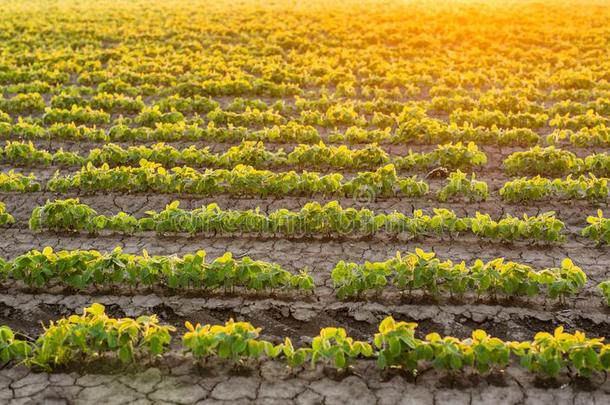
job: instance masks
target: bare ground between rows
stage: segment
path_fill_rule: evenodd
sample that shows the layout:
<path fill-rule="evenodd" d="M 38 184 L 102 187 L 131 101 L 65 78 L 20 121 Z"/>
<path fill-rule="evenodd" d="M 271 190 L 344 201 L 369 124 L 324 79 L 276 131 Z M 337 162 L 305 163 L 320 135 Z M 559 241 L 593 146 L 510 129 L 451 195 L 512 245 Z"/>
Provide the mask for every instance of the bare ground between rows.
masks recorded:
<path fill-rule="evenodd" d="M 0 294 L 32 296 L 51 295 L 58 297 L 83 296 L 94 300 L 98 297 L 119 296 L 139 302 L 147 297 L 153 300 L 177 302 L 182 299 L 192 302 L 214 302 L 239 303 L 247 305 L 279 303 L 284 309 L 293 305 L 303 315 L 309 312 L 304 308 L 311 308 L 317 311 L 335 307 L 359 307 L 363 305 L 373 305 L 378 307 L 391 308 L 406 306 L 413 307 L 419 306 L 443 308 L 448 306 L 465 307 L 481 305 L 494 307 L 519 308 L 525 311 L 544 311 L 556 313 L 587 313 L 593 316 L 608 316 L 610 311 L 594 282 L 574 295 L 567 297 L 563 300 L 547 298 L 543 290 L 540 295 L 532 297 L 519 296 L 511 297 L 499 293 L 495 295 L 489 294 L 480 295 L 470 292 L 457 296 L 442 290 L 433 296 L 420 290 L 399 292 L 396 288 L 389 286 L 377 292 L 369 291 L 354 297 L 338 298 L 329 273 L 315 272 L 316 286 L 312 292 L 283 289 L 253 291 L 242 288 L 218 289 L 212 290 L 193 287 L 187 288 L 171 289 L 163 285 L 131 285 L 124 283 L 76 289 L 56 282 L 52 284 L 38 287 L 28 286 L 19 281 L 5 280 L 0 284 Z M 286 316 L 288 312 L 281 310 L 282 315 Z"/>
<path fill-rule="evenodd" d="M 180 201 L 180 208 L 191 210 L 213 203 L 218 204 L 221 209 L 247 210 L 258 208 L 265 213 L 282 208 L 298 210 L 309 202 L 314 201 L 324 204 L 333 201 L 338 201 L 343 208 L 367 208 L 376 213 L 389 213 L 396 211 L 409 215 L 415 210 L 420 209 L 429 214 L 433 214 L 433 208 L 444 208 L 452 210 L 459 216 L 473 216 L 478 212 L 489 215 L 496 220 L 508 214 L 521 217 L 525 214 L 536 215 L 553 210 L 557 217 L 569 225 L 583 227 L 587 225 L 586 218 L 590 215 L 596 215 L 596 209 L 608 210 L 608 202 L 572 201 L 542 202 L 525 205 L 507 204 L 495 196 L 484 202 L 473 202 L 463 201 L 441 203 L 432 197 L 416 198 L 380 198 L 372 202 L 366 193 L 357 198 L 343 198 L 316 196 L 311 197 L 253 198 L 242 198 L 225 195 L 218 195 L 211 197 L 181 194 L 123 193 L 98 193 L 90 195 L 80 195 L 76 193 L 61 194 L 48 192 L 34 192 L 32 193 L 0 193 L 0 201 L 5 203 L 7 211 L 13 215 L 19 223 L 27 224 L 34 208 L 56 199 L 77 198 L 83 203 L 88 205 L 100 214 L 112 215 L 122 211 L 139 217 L 144 216 L 147 211 L 160 211 L 173 201 Z"/>
<path fill-rule="evenodd" d="M 405 240 L 383 237 L 361 239 L 353 238 L 334 239 L 322 238 L 306 238 L 296 239 L 237 236 L 221 236 L 211 237 L 203 235 L 192 237 L 176 235 L 160 236 L 150 232 L 129 236 L 111 234 L 94 236 L 83 234 L 56 234 L 48 232 L 34 233 L 26 229 L 3 229 L 3 236 L 0 240 L 0 256 L 9 259 L 33 249 L 41 249 L 48 246 L 58 250 L 92 249 L 102 251 L 110 251 L 119 246 L 127 253 L 140 254 L 144 248 L 151 254 L 165 255 L 193 253 L 201 249 L 205 250 L 211 259 L 230 251 L 236 257 L 250 256 L 255 259 L 275 262 L 295 271 L 307 267 L 314 273 L 328 273 L 339 260 L 359 262 L 370 261 L 384 261 L 395 256 L 396 252 L 414 252 L 416 248 L 435 252 L 441 260 L 449 259 L 455 262 L 464 261 L 471 264 L 475 259 L 490 260 L 500 257 L 540 268 L 558 266 L 564 258 L 569 257 L 584 270 L 592 281 L 598 282 L 610 276 L 610 249 L 606 247 L 596 247 L 591 244 L 569 241 L 562 245 L 538 245 L 524 242 L 508 244 L 487 242 L 466 235 L 450 240 L 427 238 Z"/>
<path fill-rule="evenodd" d="M 348 403 L 353 405 L 388 404 L 487 404 L 492 403 L 515 404 L 605 404 L 609 401 L 610 383 L 600 374 L 589 381 L 563 376 L 554 381 L 539 380 L 516 366 L 510 367 L 505 371 L 482 376 L 465 373 L 452 376 L 428 368 L 422 369 L 416 378 L 401 370 L 379 371 L 372 360 L 356 360 L 348 370 L 340 373 L 322 366 L 311 369 L 307 367 L 292 371 L 279 361 L 250 362 L 237 369 L 228 362 L 210 360 L 203 364 L 194 364 L 173 352 L 162 362 L 142 364 L 136 367 L 107 370 L 107 364 L 100 361 L 49 374 L 29 370 L 22 366 L 0 370 L 0 397 L 10 403 L 146 404 L 151 403 L 184 404 L 322 404 L 335 405 Z"/>
<path fill-rule="evenodd" d="M 419 323 L 417 334 L 422 337 L 431 332 L 466 338 L 476 329 L 483 329 L 495 336 L 508 340 L 532 339 L 538 331 L 552 331 L 558 326 L 563 324 L 568 331 L 581 330 L 592 336 L 610 337 L 609 310 L 565 309 L 548 311 L 543 308 L 524 308 L 505 305 L 461 304 L 436 305 L 424 304 L 393 305 L 370 302 L 339 302 L 329 303 L 268 299 L 252 300 L 239 297 L 215 298 L 190 298 L 177 296 L 165 297 L 154 295 L 125 296 L 109 295 L 94 296 L 77 294 L 67 295 L 13 293 L 2 293 L 0 297 L 0 324 L 5 324 L 30 336 L 35 336 L 42 332 L 42 324 L 76 313 L 82 313 L 83 308 L 97 302 L 106 305 L 108 314 L 115 317 L 135 317 L 146 314 L 157 314 L 162 322 L 177 327 L 179 333 L 185 333 L 184 322 L 188 321 L 206 324 L 222 324 L 231 318 L 242 321 L 248 321 L 263 329 L 262 334 L 264 338 L 279 342 L 286 336 L 302 344 L 309 343 L 322 327 L 337 326 L 345 328 L 352 337 L 364 340 L 372 339 L 380 321 L 390 315 L 396 319 Z"/>

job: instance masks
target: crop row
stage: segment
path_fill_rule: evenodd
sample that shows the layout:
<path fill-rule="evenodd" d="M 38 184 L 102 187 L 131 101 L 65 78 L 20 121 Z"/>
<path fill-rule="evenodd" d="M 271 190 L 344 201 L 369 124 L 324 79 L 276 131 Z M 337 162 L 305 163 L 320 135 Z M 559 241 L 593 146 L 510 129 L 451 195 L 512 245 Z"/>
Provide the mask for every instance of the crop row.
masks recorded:
<path fill-rule="evenodd" d="M 87 232 L 93 235 L 105 230 L 129 235 L 138 232 L 152 231 L 162 234 L 168 233 L 209 234 L 254 234 L 270 236 L 301 237 L 314 237 L 371 236 L 375 234 L 448 237 L 455 238 L 461 233 L 470 233 L 484 239 L 504 242 L 519 241 L 535 241 L 551 243 L 560 243 L 566 240 L 564 223 L 555 217 L 555 213 L 551 211 L 532 216 L 525 214 L 520 219 L 509 214 L 496 221 L 487 214 L 476 212 L 474 217 L 458 217 L 452 210 L 436 208 L 433 215 L 426 214 L 421 210 L 414 210 L 411 217 L 396 211 L 388 214 L 376 213 L 368 209 L 342 208 L 336 200 L 322 206 L 316 202 L 308 202 L 299 212 L 282 208 L 267 214 L 260 212 L 259 208 L 248 210 L 223 210 L 215 203 L 192 210 L 179 209 L 179 201 L 171 202 L 162 212 L 147 211 L 145 217 L 140 218 L 121 212 L 112 216 L 100 215 L 88 205 L 80 203 L 78 199 L 65 199 L 47 203 L 34 209 L 29 220 L 30 230 L 37 231 L 43 229 L 59 232 Z M 582 236 L 593 240 L 598 244 L 610 244 L 610 219 L 603 217 L 603 211 L 597 210 L 597 216 L 587 216 L 587 226 L 581 230 Z M 15 223 L 14 218 L 2 209 L 4 225 Z"/>
<path fill-rule="evenodd" d="M 485 239 L 500 241 L 525 240 L 547 242 L 561 242 L 565 240 L 564 224 L 550 212 L 534 216 L 524 215 L 522 219 L 508 214 L 497 222 L 488 215 L 478 213 L 473 217 L 458 217 L 453 211 L 445 209 L 434 209 L 434 215 L 428 215 L 418 209 L 410 216 L 397 212 L 386 214 L 376 213 L 368 209 L 342 208 L 335 200 L 323 206 L 316 202 L 307 203 L 300 211 L 290 211 L 286 209 L 279 209 L 268 214 L 262 213 L 259 209 L 243 211 L 223 210 L 215 203 L 191 211 L 181 209 L 177 200 L 160 212 L 148 211 L 145 217 L 137 218 L 122 212 L 112 216 L 98 215 L 96 211 L 75 199 L 50 201 L 33 210 L 29 223 L 30 229 L 35 231 L 43 229 L 54 231 L 84 231 L 94 235 L 104 230 L 128 234 L 144 231 L 154 231 L 158 233 L 218 234 L 252 234 L 292 237 L 317 236 L 337 237 L 346 236 L 368 236 L 376 234 L 423 236 L 454 237 L 461 233 L 470 233 Z"/>
<path fill-rule="evenodd" d="M 310 125 L 299 124 L 294 122 L 254 129 L 241 126 L 221 127 L 212 124 L 204 125 L 180 123 L 159 123 L 152 127 L 131 127 L 125 124 L 119 123 L 107 129 L 77 125 L 73 123 L 57 123 L 46 127 L 25 121 L 14 123 L 0 122 L 0 137 L 10 139 L 23 139 L 30 140 L 45 139 L 75 141 L 109 142 L 126 141 L 207 141 L 218 142 L 263 141 L 269 143 L 293 143 L 316 144 L 323 140 L 319 130 Z M 332 131 L 327 138 L 328 142 L 339 143 L 360 144 L 365 143 L 402 144 L 406 143 L 437 144 L 452 142 L 474 142 L 482 145 L 519 146 L 532 146 L 541 142 L 541 137 L 530 129 L 505 129 L 450 125 L 438 120 L 429 119 L 419 120 L 414 119 L 404 123 L 394 131 L 386 130 L 371 130 L 353 126 L 349 127 L 343 131 Z M 551 138 L 559 141 L 564 138 L 558 136 Z"/>
<path fill-rule="evenodd" d="M 163 113 L 177 112 L 182 115 L 215 113 L 213 119 L 220 114 L 239 113 L 255 110 L 262 113 L 269 112 L 280 114 L 286 117 L 301 113 L 301 118 L 311 119 L 313 113 L 321 113 L 326 117 L 359 116 L 379 114 L 390 117 L 403 112 L 404 104 L 391 98 L 379 97 L 373 100 L 364 100 L 323 95 L 322 97 L 307 97 L 295 96 L 293 102 L 278 100 L 270 104 L 261 99 L 235 98 L 223 108 L 210 97 L 195 96 L 191 97 L 182 97 L 178 95 L 162 97 L 147 106 L 141 96 L 133 97 L 119 93 L 98 92 L 94 89 L 80 86 L 77 91 L 61 92 L 51 97 L 50 103 L 46 103 L 43 96 L 37 92 L 22 93 L 10 98 L 0 98 L 0 110 L 11 114 L 44 113 L 54 109 L 89 108 L 111 114 L 138 115 L 140 124 L 147 122 L 140 117 L 156 111 Z M 601 96 L 592 101 L 584 102 L 565 100 L 553 104 L 548 108 L 524 96 L 491 91 L 477 98 L 470 95 L 453 94 L 449 95 L 436 94 L 431 100 L 421 101 L 416 104 L 429 112 L 442 112 L 451 114 L 450 119 L 454 122 L 466 121 L 474 123 L 502 126 L 514 126 L 521 127 L 546 121 L 553 116 L 552 123 L 559 126 L 569 117 L 597 114 L 606 115 L 610 113 L 610 98 Z M 530 113 L 531 121 L 520 122 L 514 118 Z"/>
<path fill-rule="evenodd" d="M 103 253 L 93 250 L 82 250 L 54 252 L 52 248 L 46 247 L 42 251 L 32 250 L 9 261 L 0 260 L 0 268 L 3 279 L 18 280 L 31 287 L 47 287 L 57 284 L 75 289 L 90 287 L 118 286 L 143 287 L 153 286 L 181 290 L 218 290 L 231 291 L 235 288 L 257 291 L 267 289 L 271 291 L 285 289 L 308 291 L 314 289 L 313 280 L 304 269 L 300 274 L 295 275 L 276 264 L 252 259 L 247 256 L 237 260 L 228 252 L 209 263 L 206 262 L 206 252 L 202 250 L 182 256 L 150 256 L 145 250 L 141 256 L 125 254 L 119 246 L 109 253 Z"/>
<path fill-rule="evenodd" d="M 103 191 L 197 194 L 211 196 L 224 193 L 239 196 L 307 196 L 318 195 L 359 196 L 371 198 L 401 195 L 412 197 L 420 197 L 429 192 L 429 185 L 416 177 L 399 177 L 393 164 L 382 167 L 373 172 L 363 172 L 346 181 L 341 173 L 320 174 L 313 172 L 274 172 L 266 170 L 257 170 L 250 166 L 238 165 L 231 170 L 219 169 L 208 169 L 202 172 L 188 167 L 176 167 L 168 171 L 159 164 L 142 160 L 139 167 L 123 166 L 110 169 L 107 164 L 96 168 L 89 164 L 76 173 L 63 176 L 58 173 L 45 185 L 49 191 L 61 193 L 76 191 L 80 193 L 93 193 Z"/>
<path fill-rule="evenodd" d="M 464 170 L 482 166 L 487 162 L 487 157 L 473 142 L 465 145 L 459 142 L 441 145 L 429 152 L 415 153 L 411 151 L 406 155 L 390 157 L 388 153 L 375 144 L 371 144 L 359 149 L 351 149 L 346 146 L 328 146 L 323 143 L 315 145 L 299 144 L 288 154 L 281 149 L 275 152 L 268 150 L 262 142 L 245 141 L 223 153 L 211 153 L 208 147 L 202 149 L 192 146 L 181 150 L 162 143 L 151 146 L 133 146 L 125 148 L 115 144 L 109 144 L 92 150 L 85 156 L 75 152 L 58 151 L 53 153 L 37 148 L 30 142 L 7 141 L 5 147 L 0 149 L 0 160 L 12 164 L 28 166 L 50 165 L 73 166 L 82 166 L 89 163 L 96 165 L 107 164 L 111 166 L 122 165 L 137 165 L 142 159 L 168 166 L 207 166 L 229 168 L 242 164 L 258 167 L 288 167 L 313 169 L 317 168 L 358 169 L 377 168 L 391 162 L 399 169 L 424 171 L 439 167 L 451 170 L 458 169 Z"/>
<path fill-rule="evenodd" d="M 211 124 L 204 126 L 182 123 L 174 124 L 170 123 L 158 124 L 153 128 L 147 127 L 139 127 L 133 128 L 120 123 L 111 127 L 107 130 L 70 123 L 66 124 L 54 124 L 47 127 L 23 121 L 14 124 L 0 122 L 0 137 L 9 139 L 16 138 L 31 140 L 42 139 L 56 140 L 106 142 L 113 141 L 117 142 L 122 141 L 200 141 L 223 142 L 240 142 L 246 140 L 274 143 L 299 142 L 297 143 L 315 144 L 321 142 L 322 138 L 314 127 L 292 123 L 252 130 L 246 127 L 217 127 Z"/>
<path fill-rule="evenodd" d="M 78 125 L 73 122 L 65 123 L 57 123 L 45 126 L 25 121 L 14 123 L 0 122 L 0 138 L 33 140 L 42 139 L 101 142 L 122 141 L 207 141 L 220 142 L 263 141 L 269 143 L 292 143 L 317 144 L 324 139 L 333 143 L 364 144 L 372 143 L 389 144 L 441 144 L 449 142 L 474 142 L 480 145 L 511 146 L 532 146 L 543 143 L 543 139 L 531 129 L 525 128 L 501 129 L 494 127 L 475 126 L 467 123 L 462 125 L 448 124 L 440 120 L 424 117 L 406 120 L 394 130 L 386 129 L 369 129 L 353 126 L 342 131 L 334 130 L 325 138 L 320 135 L 320 131 L 313 126 L 301 124 L 291 121 L 285 124 L 266 126 L 259 129 L 242 126 L 221 127 L 213 124 L 201 125 L 197 123 L 158 123 L 153 127 L 131 127 L 123 123 L 118 123 L 107 129 Z M 552 145 L 568 143 L 577 147 L 597 147 L 610 146 L 610 127 L 603 124 L 576 130 L 556 130 L 546 137 L 546 143 Z"/>
<path fill-rule="evenodd" d="M 306 292 L 314 290 L 314 281 L 305 268 L 295 275 L 276 264 L 244 257 L 238 260 L 228 252 L 207 264 L 204 250 L 182 256 L 150 256 L 145 250 L 142 255 L 125 254 L 119 246 L 107 254 L 93 250 L 54 251 L 49 246 L 40 251 L 31 250 L 8 261 L 0 259 L 0 274 L 2 280 L 19 281 L 30 287 L 39 288 L 57 285 L 78 290 L 93 287 L 161 287 L 181 292 L 194 291 L 232 291 L 236 288 L 255 291 L 270 291 L 289 290 Z M 417 249 L 415 253 L 399 254 L 385 262 L 348 263 L 341 261 L 330 271 L 334 290 L 339 299 L 359 297 L 368 292 L 379 293 L 393 288 L 404 294 L 419 291 L 434 297 L 447 293 L 454 297 L 469 293 L 494 299 L 500 294 L 507 297 L 530 297 L 542 295 L 565 302 L 566 297 L 576 294 L 585 286 L 587 279 L 585 273 L 569 259 L 564 259 L 559 267 L 536 270 L 527 265 L 498 258 L 487 262 L 477 260 L 469 267 L 463 262 L 455 264 L 449 260 L 441 261 L 432 253 Z M 605 295 L 606 282 L 599 285 Z"/>
<path fill-rule="evenodd" d="M 411 292 L 419 290 L 434 297 L 443 291 L 455 296 L 460 296 L 467 292 L 475 292 L 478 296 L 485 295 L 495 298 L 498 293 L 509 297 L 522 296 L 535 296 L 545 289 L 548 297 L 563 300 L 568 296 L 575 294 L 586 284 L 587 279 L 585 273 L 568 258 L 563 260 L 560 267 L 544 269 L 537 271 L 526 265 L 513 262 L 505 262 L 502 257 L 486 263 L 478 259 L 472 266 L 468 266 L 463 262 L 455 264 L 450 261 L 440 261 L 434 253 L 416 249 L 415 253 L 409 253 L 404 257 L 399 253 L 393 258 L 383 262 L 367 262 L 363 264 L 340 262 L 333 269 L 331 275 L 338 298 L 354 297 L 370 291 L 381 292 L 390 285 L 402 292 Z"/>
<path fill-rule="evenodd" d="M 88 165 L 75 174 L 62 176 L 58 173 L 45 184 L 41 184 L 33 174 L 26 176 L 12 170 L 6 173 L 0 173 L 0 192 L 33 192 L 44 190 L 59 192 L 77 191 L 83 194 L 104 191 L 174 193 L 190 193 L 204 195 L 222 194 L 255 196 L 328 195 L 366 198 L 373 200 L 379 197 L 405 196 L 413 198 L 427 196 L 430 190 L 429 183 L 414 176 L 410 177 L 397 176 L 395 167 L 390 164 L 371 172 L 360 172 L 347 181 L 341 173 L 331 173 L 321 176 L 315 173 L 275 172 L 239 165 L 231 170 L 207 170 L 204 174 L 189 168 L 174 168 L 169 172 L 155 163 L 141 161 L 139 167 L 95 167 Z M 501 198 L 510 203 L 520 202 L 578 200 L 605 201 L 609 196 L 608 178 L 598 178 L 591 174 L 574 178 L 570 175 L 563 179 L 550 179 L 538 176 L 507 181 L 498 193 Z M 488 183 L 476 179 L 474 172 L 470 177 L 459 170 L 449 174 L 445 185 L 436 191 L 436 198 L 442 202 L 452 200 L 485 201 L 489 196 Z"/>
<path fill-rule="evenodd" d="M 430 76 L 415 74 L 403 74 L 401 86 L 388 89 L 378 86 L 378 82 L 387 80 L 382 74 L 361 83 L 352 83 L 348 86 L 335 78 L 336 89 L 302 90 L 294 86 L 263 80 L 241 73 L 238 80 L 221 77 L 201 83 L 174 77 L 180 84 L 168 87 L 170 79 L 151 72 L 133 74 L 127 70 L 110 74 L 107 70 L 85 71 L 77 81 L 77 85 L 68 86 L 69 73 L 50 72 L 42 67 L 35 69 L 14 67 L 0 75 L 0 93 L 17 94 L 12 97 L 0 98 L 0 108 L 13 114 L 42 113 L 46 107 L 68 109 L 73 106 L 93 108 L 116 114 L 136 114 L 147 108 L 156 108 L 166 112 L 173 109 L 184 114 L 195 113 L 204 114 L 222 106 L 211 98 L 217 96 L 232 96 L 237 98 L 225 106 L 226 111 L 237 112 L 250 108 L 264 111 L 272 109 L 294 112 L 306 111 L 327 112 L 331 107 L 335 110 L 351 107 L 359 114 L 378 112 L 387 114 L 400 112 L 405 104 L 398 98 L 419 96 L 421 92 L 420 86 L 429 86 L 429 99 L 420 100 L 420 105 L 430 111 L 449 113 L 458 110 L 466 111 L 540 114 L 546 111 L 551 117 L 577 116 L 589 113 L 607 114 L 610 108 L 607 84 L 597 82 L 591 73 L 567 72 L 553 78 L 553 88 L 549 91 L 531 86 L 502 88 L 481 89 L 471 80 L 466 89 L 454 83 L 449 85 L 443 79 L 466 81 L 473 79 L 455 75 L 455 69 L 440 75 L 435 82 Z M 269 104 L 260 98 L 250 99 L 262 95 L 272 98 L 279 98 L 285 95 L 294 95 L 294 102 L 287 108 L 282 102 L 284 98 Z M 309 72 L 304 76 L 292 78 L 299 82 L 320 79 L 319 72 Z M 143 101 L 142 95 L 153 101 L 148 105 Z M 42 95 L 52 96 L 48 104 Z M 309 82 L 309 86 L 324 84 Z M 476 80 L 486 80 L 481 75 Z M 264 90 L 264 84 L 271 87 Z M 245 99 L 239 96 L 250 96 Z"/>
<path fill-rule="evenodd" d="M 604 373 L 610 370 L 610 346 L 601 338 L 587 338 L 583 332 L 567 333 L 560 326 L 552 333 L 538 332 L 532 341 L 506 341 L 490 336 L 482 330 L 474 330 L 470 338 L 462 339 L 430 333 L 422 339 L 416 336 L 417 323 L 396 322 L 391 316 L 379 323 L 378 332 L 367 341 L 353 340 L 343 328 L 329 327 L 321 329 L 308 346 L 295 347 L 288 336 L 280 344 L 261 339 L 260 329 L 247 322 L 235 322 L 231 319 L 223 325 L 205 325 L 185 323 L 187 331 L 181 336 L 181 348 L 199 362 L 214 358 L 239 363 L 262 358 L 282 360 L 293 369 L 309 364 L 313 367 L 320 364 L 342 370 L 348 368 L 357 359 L 375 359 L 380 369 L 402 368 L 414 374 L 428 367 L 444 372 L 476 372 L 482 374 L 500 372 L 515 362 L 525 369 L 543 378 L 555 378 L 566 372 L 587 378 L 596 373 Z M 28 366 L 48 370 L 90 361 L 96 358 L 117 359 L 126 364 L 146 358 L 160 357 L 169 350 L 175 327 L 160 325 L 156 315 L 116 319 L 108 316 L 103 305 L 95 303 L 83 310 L 83 315 L 75 315 L 53 322 L 32 342 L 22 338 L 6 326 L 0 326 L 0 358 L 4 364 L 11 362 L 21 362 Z"/>
<path fill-rule="evenodd" d="M 503 163 L 503 167 L 506 173 L 510 175 L 540 175 L 548 177 L 553 176 L 561 176 L 571 174 L 575 175 L 591 173 L 595 175 L 608 177 L 610 174 L 610 156 L 606 153 L 600 153 L 587 156 L 583 159 L 578 157 L 572 152 L 567 150 L 557 149 L 552 146 L 543 148 L 537 146 L 526 151 L 514 152 L 505 159 Z"/>
<path fill-rule="evenodd" d="M 569 129 L 557 130 L 554 131 L 546 137 L 546 143 L 550 145 L 558 145 L 568 143 L 573 146 L 578 147 L 606 147 L 610 146 L 610 125 L 602 124 L 586 127 L 576 130 Z"/>
<path fill-rule="evenodd" d="M 140 161 L 145 160 L 171 167 L 180 165 L 231 168 L 241 164 L 267 168 L 282 167 L 317 169 L 372 169 L 391 163 L 401 170 L 426 171 L 437 168 L 468 170 L 484 166 L 488 161 L 487 155 L 471 142 L 465 145 L 460 142 L 438 145 L 433 151 L 416 153 L 410 151 L 405 156 L 391 156 L 375 143 L 359 149 L 351 149 L 346 146 L 328 146 L 321 142 L 315 145 L 300 144 L 287 154 L 284 150 L 270 151 L 262 142 L 246 141 L 221 153 L 211 153 L 208 147 L 200 149 L 194 146 L 180 149 L 161 143 L 150 146 L 137 146 L 123 147 L 114 143 L 90 150 L 87 155 L 62 150 L 52 153 L 36 147 L 30 142 L 7 141 L 5 147 L 0 149 L 0 160 L 12 164 L 26 166 L 51 165 L 70 166 L 97 165 L 124 166 L 137 165 Z M 512 153 L 503 160 L 502 167 L 508 175 L 532 175 L 555 176 L 589 174 L 610 178 L 610 154 L 599 153 L 580 158 L 570 151 L 551 147 L 542 148 L 537 146 L 528 150 Z"/>
<path fill-rule="evenodd" d="M 0 77 L 0 93 L 15 95 L 0 99 L 0 108 L 13 114 L 43 113 L 47 107 L 58 109 L 69 109 L 73 106 L 96 109 L 113 114 L 138 114 L 146 108 L 168 112 L 174 110 L 184 114 L 205 114 L 222 106 L 212 98 L 220 96 L 235 98 L 222 109 L 231 112 L 242 112 L 248 108 L 266 111 L 271 109 L 290 112 L 323 112 L 351 109 L 360 114 L 379 112 L 384 114 L 399 113 L 406 104 L 399 97 L 413 97 L 421 94 L 420 85 L 429 86 L 429 98 L 409 101 L 430 112 L 474 111 L 475 117 L 496 112 L 541 114 L 545 112 L 559 123 L 558 117 L 608 113 L 610 92 L 606 84 L 596 87 L 592 75 L 569 72 L 571 84 L 555 82 L 553 90 L 519 87 L 481 89 L 471 82 L 468 89 L 445 83 L 435 83 L 428 77 L 415 74 L 405 76 L 401 86 L 388 89 L 365 83 L 349 88 L 339 82 L 335 91 L 328 89 L 302 90 L 286 84 L 261 81 L 257 83 L 223 78 L 208 81 L 204 84 L 186 81 L 175 87 L 159 86 L 159 76 L 151 73 L 139 73 L 136 78 L 127 72 L 116 72 L 114 81 L 105 70 L 83 74 L 76 85 L 65 86 L 70 74 L 13 67 L 13 71 L 4 72 Z M 45 102 L 43 95 L 49 95 L 50 103 Z M 260 88 L 265 84 L 273 87 L 265 90 Z M 143 96 L 152 101 L 147 105 L 143 100 Z M 263 100 L 260 96 L 271 99 L 269 103 Z M 294 97 L 288 105 L 283 102 Z M 309 74 L 298 79 L 307 80 Z M 375 80 L 385 80 L 382 75 Z M 453 79 L 465 80 L 454 75 Z"/>
<path fill-rule="evenodd" d="M 127 234 L 146 231 L 154 231 L 160 234 L 169 233 L 208 234 L 254 234 L 272 236 L 301 237 L 316 236 L 338 237 L 345 236 L 370 236 L 375 234 L 448 237 L 453 238 L 462 233 L 469 233 L 484 239 L 504 242 L 517 241 L 537 241 L 551 243 L 560 243 L 566 240 L 564 223 L 555 217 L 555 213 L 551 211 L 533 216 L 524 215 L 520 219 L 509 214 L 496 221 L 487 214 L 476 212 L 474 217 L 459 217 L 450 209 L 433 209 L 434 215 L 425 214 L 422 210 L 415 210 L 411 217 L 396 211 L 386 214 L 373 212 L 369 209 L 342 208 L 336 200 L 322 206 L 316 202 L 308 202 L 300 211 L 291 211 L 284 208 L 265 214 L 259 208 L 248 210 L 223 210 L 215 203 L 192 210 L 179 209 L 179 201 L 171 202 L 162 212 L 147 211 L 145 217 L 140 218 L 121 212 L 112 216 L 100 215 L 88 205 L 80 203 L 78 199 L 50 201 L 33 209 L 28 226 L 34 231 L 45 229 L 52 231 L 84 231 L 94 235 L 104 230 Z M 587 216 L 587 225 L 580 234 L 600 244 L 610 244 L 610 219 L 604 218 L 602 211 L 598 209 L 597 216 Z M 8 224 L 14 222 L 9 214 Z"/>
<path fill-rule="evenodd" d="M 502 199 L 509 202 L 547 201 L 570 200 L 593 200 L 602 201 L 607 199 L 609 195 L 608 182 L 608 178 L 599 178 L 592 174 L 587 175 L 589 176 L 581 175 L 576 178 L 569 175 L 564 179 L 550 179 L 538 176 L 530 178 L 525 177 L 507 181 L 499 191 L 499 194 Z"/>

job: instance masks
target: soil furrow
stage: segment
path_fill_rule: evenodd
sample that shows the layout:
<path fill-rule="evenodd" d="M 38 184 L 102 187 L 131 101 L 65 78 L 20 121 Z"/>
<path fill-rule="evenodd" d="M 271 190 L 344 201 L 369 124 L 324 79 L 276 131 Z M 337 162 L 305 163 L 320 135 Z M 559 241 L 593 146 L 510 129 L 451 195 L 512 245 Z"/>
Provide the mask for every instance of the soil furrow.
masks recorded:
<path fill-rule="evenodd" d="M 510 340 L 532 339 L 535 333 L 542 330 L 551 331 L 559 325 L 564 325 L 567 331 L 582 330 L 593 336 L 610 336 L 609 310 L 593 308 L 516 307 L 505 304 L 497 305 L 476 303 L 443 305 L 415 304 L 394 305 L 385 303 L 365 302 L 335 302 L 287 301 L 276 299 L 261 299 L 253 300 L 238 296 L 221 298 L 189 298 L 176 296 L 142 295 L 128 296 L 106 295 L 77 295 L 32 294 L 24 293 L 14 294 L 0 293 L 0 322 L 31 335 L 42 332 L 41 325 L 68 315 L 81 312 L 83 308 L 97 302 L 104 304 L 109 314 L 116 317 L 134 317 L 155 312 L 163 322 L 176 326 L 183 334 L 185 321 L 213 324 L 223 323 L 230 318 L 246 321 L 263 328 L 262 334 L 265 338 L 279 340 L 286 336 L 298 342 L 307 343 L 324 326 L 339 326 L 345 328 L 351 336 L 358 339 L 369 340 L 377 331 L 378 323 L 389 314 L 397 319 L 418 323 L 418 336 L 433 332 L 467 338 L 474 329 L 483 329 L 495 336 Z"/>

